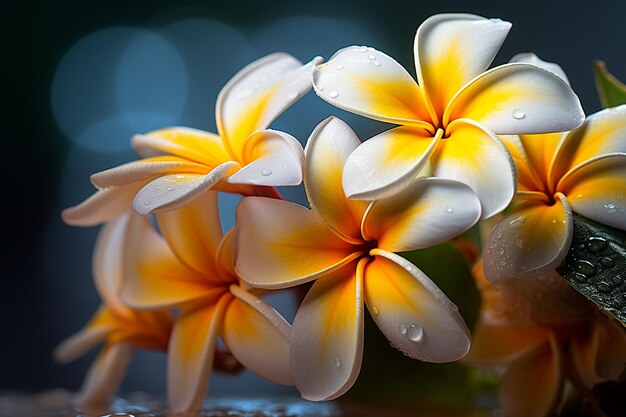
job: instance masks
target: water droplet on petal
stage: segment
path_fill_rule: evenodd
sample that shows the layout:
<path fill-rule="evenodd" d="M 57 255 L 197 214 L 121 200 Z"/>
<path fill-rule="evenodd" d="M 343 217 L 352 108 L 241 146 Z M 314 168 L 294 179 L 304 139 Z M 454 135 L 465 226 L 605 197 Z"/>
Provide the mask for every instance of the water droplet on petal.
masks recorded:
<path fill-rule="evenodd" d="M 516 223 L 521 223 L 525 222 L 525 217 L 522 215 L 510 221 L 510 225 L 512 225 Z"/>
<path fill-rule="evenodd" d="M 617 211 L 619 208 L 619 206 L 615 204 L 609 203 L 610 204 L 605 204 L 604 206 L 607 211 L 607 213 L 611 213 L 610 214 L 617 212 Z"/>
<path fill-rule="evenodd" d="M 408 338 L 413 341 L 417 342 L 421 340 L 423 336 L 423 328 L 414 324 L 412 324 L 409 328 L 407 334 Z"/>
<path fill-rule="evenodd" d="M 362 46 L 357 50 L 360 52 L 367 52 L 367 48 L 368 49 L 366 46 Z"/>
<path fill-rule="evenodd" d="M 343 64 L 338 64 L 336 67 L 337 70 L 340 70 L 344 68 L 346 66 Z"/>
<path fill-rule="evenodd" d="M 328 95 L 330 98 L 334 98 L 338 97 L 339 93 L 336 91 L 332 91 L 328 93 Z"/>
<path fill-rule="evenodd" d="M 372 54 L 371 54 L 367 57 L 371 60 L 375 60 L 376 58 L 376 56 Z"/>
<path fill-rule="evenodd" d="M 497 254 L 500 255 L 504 255 L 505 251 L 506 250 L 502 247 L 498 249 Z"/>
<path fill-rule="evenodd" d="M 445 210 L 446 213 L 452 213 L 454 211 L 452 207 L 446 207 Z"/>
<path fill-rule="evenodd" d="M 608 246 L 609 244 L 604 238 L 598 237 L 591 237 L 588 239 L 587 246 L 588 250 L 592 252 L 597 253 L 604 251 Z"/>
<path fill-rule="evenodd" d="M 514 109 L 512 113 L 513 118 L 514 118 L 518 120 L 525 118 L 526 115 L 525 114 L 521 109 Z"/>
<path fill-rule="evenodd" d="M 374 306 L 373 308 L 372 306 L 372 312 L 375 314 L 373 315 L 378 315 L 380 312 L 378 308 L 379 307 Z"/>
<path fill-rule="evenodd" d="M 145 201 L 144 204 L 145 206 L 149 206 L 151 203 L 151 201 Z"/>
<path fill-rule="evenodd" d="M 407 333 L 407 329 L 405 325 L 404 324 L 400 324 L 399 329 L 400 333 L 404 335 Z"/>
<path fill-rule="evenodd" d="M 261 172 L 262 175 L 265 176 L 270 176 L 272 174 L 272 170 L 268 169 L 263 169 Z"/>
<path fill-rule="evenodd" d="M 501 260 L 500 263 L 502 266 L 506 266 L 507 262 L 506 260 Z"/>
<path fill-rule="evenodd" d="M 379 61 L 375 61 L 374 60 L 373 65 L 378 66 L 382 65 L 381 64 Z"/>
<path fill-rule="evenodd" d="M 336 357 L 335 360 L 335 365 L 337 368 L 341 367 L 342 363 L 339 357 Z"/>

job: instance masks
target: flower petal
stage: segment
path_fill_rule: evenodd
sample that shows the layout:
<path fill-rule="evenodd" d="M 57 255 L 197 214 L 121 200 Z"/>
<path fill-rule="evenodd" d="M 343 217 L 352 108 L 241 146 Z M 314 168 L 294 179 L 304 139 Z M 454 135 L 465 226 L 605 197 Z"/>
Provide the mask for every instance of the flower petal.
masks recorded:
<path fill-rule="evenodd" d="M 525 202 L 516 207 L 501 221 L 494 228 L 485 242 L 484 267 L 486 277 L 493 283 L 512 278 L 527 275 L 538 275 L 555 269 L 564 259 L 569 249 L 573 235 L 572 216 L 570 208 L 565 197 L 559 194 L 559 198 L 553 205 L 549 205 L 544 202 L 534 200 Z"/>
<path fill-rule="evenodd" d="M 544 416 L 551 415 L 560 400 L 563 382 L 562 358 L 556 340 L 551 336 L 550 343 L 542 344 L 511 364 L 501 382 L 500 397 L 503 406 L 508 416 L 513 417 Z"/>
<path fill-rule="evenodd" d="M 353 246 L 347 243 L 331 232 L 326 226 L 312 211 L 291 202 L 261 197 L 246 197 L 239 204 L 236 214 L 237 223 L 236 260 L 235 268 L 241 279 L 256 287 L 274 289 L 294 286 L 314 279 L 318 276 L 337 268 L 360 254 L 353 254 Z"/>
<path fill-rule="evenodd" d="M 157 213 L 159 229 L 176 257 L 188 266 L 209 279 L 216 278 L 218 274 L 215 263 L 215 258 L 218 246 L 222 238 L 222 229 L 219 214 L 217 192 L 207 191 L 192 202 L 181 208 Z"/>
<path fill-rule="evenodd" d="M 626 153 L 626 104 L 617 107 L 605 109 L 588 117 L 584 125 L 567 135 L 560 148 L 554 164 L 552 176 L 556 181 L 568 171 L 588 161 L 604 155 L 619 153 Z"/>
<path fill-rule="evenodd" d="M 569 85 L 570 83 L 568 78 L 563 69 L 559 65 L 555 63 L 549 62 L 543 60 L 533 53 L 519 53 L 512 57 L 509 62 L 514 63 L 526 63 L 535 65 L 551 72 L 555 74 Z"/>
<path fill-rule="evenodd" d="M 481 321 L 474 331 L 471 349 L 468 355 L 464 360 L 468 363 L 487 366 L 507 364 L 541 345 L 547 343 L 550 334 L 546 330 L 539 327 L 522 328 L 518 328 L 510 326 L 494 325 Z"/>
<path fill-rule="evenodd" d="M 542 190 L 542 194 L 547 191 L 546 178 L 540 178 L 536 170 L 531 161 L 522 141 L 522 136 L 514 135 L 500 135 L 499 138 L 506 147 L 514 162 L 517 173 L 517 193 L 524 192 L 537 192 L 537 190 Z M 537 135 L 525 135 L 525 137 L 532 138 L 537 138 L 537 140 L 532 139 L 533 144 L 538 145 L 537 148 L 542 149 L 542 137 L 549 137 L 553 134 L 539 134 Z"/>
<path fill-rule="evenodd" d="M 403 67 L 390 57 L 373 48 L 352 46 L 340 50 L 334 54 L 328 62 L 318 66 L 313 74 L 313 83 L 315 91 L 322 99 L 339 108 L 373 119 L 396 124 L 418 126 L 432 130 L 432 123 L 420 88 L 415 81 Z"/>
<path fill-rule="evenodd" d="M 182 310 L 174 326 L 172 333 L 168 350 L 168 361 L 167 380 L 168 400 L 170 411 L 177 413 L 186 412 L 190 413 L 197 412 L 201 405 L 207 392 L 215 348 L 217 335 L 222 324 L 224 313 L 233 296 L 227 293 L 219 299 L 218 303 L 201 305 L 193 308 L 186 308 Z"/>
<path fill-rule="evenodd" d="M 373 202 L 363 220 L 363 236 L 371 240 L 376 240 L 379 248 L 392 252 L 407 251 L 429 247 L 452 238 L 467 230 L 478 221 L 481 211 L 480 202 L 472 190 L 460 182 L 437 178 L 419 178 L 403 191 L 390 198 Z"/>
<path fill-rule="evenodd" d="M 342 185 L 343 168 L 348 157 L 361 143 L 356 135 L 349 126 L 339 119 L 331 116 L 319 124 L 312 133 L 307 142 L 306 153 L 306 164 L 305 187 L 308 199 L 312 207 L 332 229 L 341 235 L 357 241 L 361 241 L 360 224 L 367 207 L 367 202 L 347 198 Z"/>
<path fill-rule="evenodd" d="M 208 166 L 189 161 L 182 158 L 169 156 L 159 156 L 135 161 L 91 175 L 90 179 L 95 186 L 101 188 L 124 185 L 139 181 L 146 181 L 162 175 L 183 173 L 200 174 L 206 174 L 211 170 Z"/>
<path fill-rule="evenodd" d="M 183 206 L 189 203 L 210 189 L 234 168 L 238 165 L 236 162 L 229 161 L 222 164 L 213 169 L 208 175 L 187 174 L 162 176 L 152 181 L 143 187 L 136 195 L 132 205 L 133 209 L 141 215 L 146 215 L 151 213 L 156 210 L 172 210 Z"/>
<path fill-rule="evenodd" d="M 363 335 L 364 325 L 362 287 L 363 280 L 362 271 L 364 262 L 362 259 L 357 266 L 354 262 L 321 278 L 314 283 L 297 312 L 293 324 L 291 346 L 291 363 L 296 386 L 304 399 L 315 401 L 335 399 L 351 388 L 360 372 L 363 350 Z"/>
<path fill-rule="evenodd" d="M 138 216 L 129 211 L 129 212 L 104 225 L 100 231 L 95 245 L 92 263 L 92 271 L 95 285 L 100 296 L 106 306 L 117 314 L 122 316 L 127 315 L 128 309 L 121 299 L 120 292 L 124 284 L 123 279 L 124 242 L 125 242 L 130 221 L 140 222 L 144 219 L 137 219 Z"/>
<path fill-rule="evenodd" d="M 81 226 L 86 227 L 108 222 L 118 217 L 124 213 L 130 210 L 133 199 L 138 191 L 146 184 L 139 182 L 123 186 L 101 189 L 79 204 L 62 211 L 61 216 L 65 223 L 74 226 Z"/>
<path fill-rule="evenodd" d="M 619 155 L 601 157 L 587 162 L 569 172 L 557 185 L 557 189 L 566 195 L 573 211 L 593 220 L 626 231 L 626 153 Z"/>
<path fill-rule="evenodd" d="M 282 384 L 293 385 L 294 383 L 289 362 L 289 340 L 291 333 L 291 328 L 287 321 L 268 304 L 262 300 L 232 284 L 231 293 L 237 298 L 230 303 L 226 312 L 221 334 L 228 349 L 242 365 L 270 381 Z"/>
<path fill-rule="evenodd" d="M 53 355 L 56 362 L 63 363 L 67 363 L 72 361 L 81 356 L 98 344 L 105 340 L 109 333 L 113 330 L 114 326 L 111 311 L 104 306 L 101 306 L 96 313 L 87 326 L 78 332 L 62 341 L 54 350 Z"/>
<path fill-rule="evenodd" d="M 222 163 L 232 159 L 225 148 L 220 137 L 212 133 L 190 128 L 182 127 L 170 127 L 150 132 L 144 135 L 135 135 L 132 139 L 131 143 L 133 148 L 141 158 L 146 158 L 163 155 L 173 155 L 184 159 L 211 167 L 215 167 Z"/>
<path fill-rule="evenodd" d="M 240 157 L 244 142 L 251 134 L 257 131 L 266 129 L 273 120 L 287 108 L 310 90 L 311 86 L 311 75 L 314 68 L 322 59 L 317 57 L 305 65 L 290 55 L 283 53 L 275 53 L 262 58 L 250 64 L 237 73 L 224 87 L 218 97 L 216 107 L 216 119 L 219 133 L 225 144 L 236 157 Z"/>
<path fill-rule="evenodd" d="M 623 371 L 625 365 L 626 351 L 626 334 L 624 330 L 624 326 L 611 318 L 603 316 L 598 316 L 594 337 L 598 339 L 598 344 L 599 348 L 595 360 L 595 367 L 598 375 L 604 380 L 613 380 L 617 379 Z"/>
<path fill-rule="evenodd" d="M 366 265 L 364 273 L 364 290 L 365 302 L 377 325 L 394 346 L 406 355 L 419 360 L 437 363 L 451 362 L 459 359 L 466 355 L 470 347 L 470 334 L 457 308 L 427 276 L 415 266 L 400 256 L 380 249 L 374 249 L 369 253 L 376 256 L 375 260 Z"/>
<path fill-rule="evenodd" d="M 550 134 L 522 135 L 518 137 L 528 164 L 527 169 L 531 169 L 538 185 L 534 190 L 541 191 L 548 194 L 554 192 L 554 187 L 555 183 L 550 178 L 550 171 L 556 156 L 557 150 L 567 134 L 565 133 L 552 133 Z M 522 164 L 517 164 L 518 169 Z"/>
<path fill-rule="evenodd" d="M 477 77 L 455 96 L 448 106 L 444 115 L 444 125 L 459 118 L 467 118 L 478 122 L 497 134 L 526 134 L 556 132 L 571 130 L 581 125 L 584 120 L 584 114 L 578 98 L 567 83 L 551 72 L 531 64 L 519 63 L 511 63 L 494 68 Z"/>
<path fill-rule="evenodd" d="M 423 88 L 431 102 L 434 110 L 438 115 L 442 115 L 450 99 L 468 82 L 486 70 L 492 62 L 505 39 L 512 25 L 511 23 L 497 19 L 487 19 L 480 16 L 468 14 L 437 14 L 425 20 L 417 30 L 414 43 L 414 52 L 419 85 Z"/>
<path fill-rule="evenodd" d="M 178 260 L 162 237 L 157 234 L 146 218 L 139 218 L 140 221 L 134 221 L 130 224 L 124 248 L 125 257 L 124 270 L 125 285 L 122 291 L 122 298 L 126 303 L 134 308 L 154 308 L 178 305 L 187 301 L 205 297 L 216 297 L 224 290 L 210 286 L 205 277 L 199 274 Z"/>
<path fill-rule="evenodd" d="M 487 131 L 481 126 L 470 120 L 457 120 L 448 128 L 449 138 L 441 141 L 431 160 L 434 175 L 462 182 L 470 186 L 480 200 L 482 208 L 481 220 L 486 219 L 504 210 L 511 201 L 516 191 L 517 177 L 513 159 L 504 145 L 493 133 Z"/>
<path fill-rule="evenodd" d="M 440 128 L 434 137 L 426 130 L 412 127 L 399 127 L 384 132 L 364 142 L 349 156 L 344 167 L 342 180 L 345 193 L 349 198 L 373 200 L 388 197 L 398 192 L 410 184 L 413 180 L 426 165 L 433 150 L 437 145 L 443 133 Z"/>
<path fill-rule="evenodd" d="M 110 398 L 117 390 L 124 376 L 133 351 L 132 346 L 128 343 L 117 343 L 105 346 L 89 369 L 75 402 L 79 406 L 84 408 L 102 406 L 108 405 Z"/>
<path fill-rule="evenodd" d="M 301 144 L 293 137 L 286 133 L 273 130 L 265 130 L 253 134 L 245 141 L 243 155 L 244 166 L 238 171 L 226 179 L 227 183 L 273 186 L 284 186 L 297 185 L 302 182 L 302 175 L 304 155 Z"/>

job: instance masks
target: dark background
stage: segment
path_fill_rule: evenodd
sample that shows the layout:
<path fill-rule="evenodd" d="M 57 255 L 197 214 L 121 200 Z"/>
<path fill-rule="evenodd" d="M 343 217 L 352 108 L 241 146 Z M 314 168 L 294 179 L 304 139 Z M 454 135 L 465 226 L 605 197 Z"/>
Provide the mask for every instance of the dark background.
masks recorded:
<path fill-rule="evenodd" d="M 92 356 L 63 367 L 52 363 L 50 352 L 56 344 L 86 323 L 99 302 L 90 278 L 90 255 L 97 229 L 78 229 L 63 225 L 59 217 L 60 209 L 77 203 L 92 193 L 88 174 L 133 159 L 128 143 L 131 134 L 169 125 L 178 124 L 215 131 L 214 104 L 219 89 L 236 71 L 249 62 L 273 51 L 286 51 L 305 62 L 317 54 L 329 58 L 336 49 L 353 44 L 371 45 L 394 57 L 414 74 L 412 47 L 415 30 L 426 17 L 439 12 L 465 12 L 506 19 L 515 24 L 495 63 L 503 63 L 518 52 L 532 51 L 563 66 L 588 115 L 599 109 L 592 73 L 592 60 L 602 59 L 617 77 L 626 80 L 626 2 L 610 1 L 576 2 L 492 1 L 469 4 L 465 1 L 441 1 L 385 2 L 323 0 L 304 2 L 222 1 L 105 1 L 30 2 L 2 1 L 3 124 L 2 129 L 2 199 L 0 269 L 0 389 L 35 391 L 53 387 L 77 388 Z M 335 109 L 310 94 L 281 116 L 272 127 L 288 131 L 304 141 L 317 123 L 331 113 L 338 115 L 350 123 L 363 140 L 385 127 Z M 163 357 L 154 353 L 142 353 L 132 367 L 123 389 L 162 393 L 164 380 Z M 247 373 L 237 379 L 221 377 L 212 384 L 219 393 L 294 393 L 289 389 L 278 388 Z M 288 300 L 278 300 L 287 315 L 294 313 Z M 230 210 L 237 199 L 227 198 L 221 202 Z M 225 216 L 224 223 L 232 224 L 232 217 Z M 302 198 L 295 190 L 291 197 Z"/>

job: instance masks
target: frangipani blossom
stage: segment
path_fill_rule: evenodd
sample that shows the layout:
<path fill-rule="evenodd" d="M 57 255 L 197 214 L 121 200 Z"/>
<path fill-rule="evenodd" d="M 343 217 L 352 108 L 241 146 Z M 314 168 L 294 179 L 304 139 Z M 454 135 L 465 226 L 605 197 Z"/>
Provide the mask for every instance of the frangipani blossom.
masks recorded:
<path fill-rule="evenodd" d="M 106 343 L 89 370 L 75 403 L 82 407 L 91 407 L 105 405 L 120 385 L 133 350 L 137 348 L 166 351 L 173 322 L 173 318 L 170 312 L 164 309 L 147 312 L 138 312 L 126 307 L 119 297 L 119 292 L 123 284 L 122 279 L 124 240 L 128 229 L 133 223 L 146 221 L 137 215 L 126 214 L 104 226 L 98 237 L 93 260 L 93 271 L 95 283 L 103 303 L 97 312 L 84 329 L 64 341 L 56 348 L 54 355 L 56 360 L 63 363 L 71 361 L 82 355 L 99 343 Z"/>
<path fill-rule="evenodd" d="M 236 271 L 243 280 L 256 287 L 271 289 L 285 288 L 316 280 L 294 318 L 291 342 L 291 364 L 296 386 L 306 400 L 328 400 L 340 396 L 352 386 L 360 370 L 363 348 L 364 303 L 381 330 L 396 347 L 408 356 L 430 362 L 449 362 L 461 358 L 469 350 L 470 334 L 456 307 L 424 273 L 405 259 L 393 253 L 427 247 L 448 239 L 470 228 L 480 218 L 480 201 L 467 185 L 446 179 L 426 178 L 416 180 L 407 191 L 391 198 L 370 203 L 346 198 L 341 182 L 344 163 L 360 142 L 352 130 L 340 120 L 332 117 L 319 124 L 309 139 L 305 153 L 305 186 L 312 210 L 286 201 L 261 197 L 244 197 L 237 210 Z"/>
<path fill-rule="evenodd" d="M 136 136 L 132 140 L 132 146 L 142 159 L 92 175 L 91 180 L 99 190 L 82 204 L 64 211 L 64 219 L 68 224 L 89 225 L 108 220 L 130 205 L 139 213 L 144 215 L 156 210 L 173 209 L 184 205 L 210 189 L 257 195 L 271 195 L 273 186 L 299 185 L 302 180 L 302 145 L 288 133 L 267 129 L 271 122 L 311 88 L 311 75 L 315 65 L 322 61 L 319 57 L 304 65 L 289 54 L 275 53 L 255 61 L 244 68 L 229 81 L 219 94 L 216 107 L 217 134 L 181 127 L 171 127 Z"/>
<path fill-rule="evenodd" d="M 497 290 L 484 278 L 481 261 L 474 267 L 474 274 L 483 299 L 481 317 L 474 334 L 472 347 L 466 361 L 477 365 L 490 366 L 506 366 L 507 370 L 502 379 L 500 389 L 500 399 L 508 417 L 541 417 L 553 415 L 562 395 L 565 379 L 570 380 L 581 395 L 589 392 L 594 385 L 604 381 L 617 379 L 624 368 L 626 359 L 626 332 L 620 323 L 600 312 L 597 307 L 580 295 L 556 271 L 522 280 L 505 281 Z"/>
<path fill-rule="evenodd" d="M 276 383 L 293 385 L 289 364 L 289 347 L 290 325 L 270 306 L 255 295 L 262 293 L 240 285 L 234 272 L 232 240 L 232 232 L 223 236 L 219 218 L 216 192 L 208 191 L 183 208 L 157 213 L 157 220 L 162 236 L 157 233 L 146 218 L 134 224 L 127 237 L 124 273 L 126 284 L 122 291 L 122 298 L 129 305 L 139 310 L 173 308 L 178 310 L 168 348 L 168 403 L 172 412 L 193 412 L 200 408 L 208 386 L 217 338 L 221 338 L 232 355 L 247 368 Z"/>
<path fill-rule="evenodd" d="M 511 27 L 509 22 L 466 14 L 440 14 L 428 18 L 417 30 L 414 46 L 417 83 L 402 66 L 388 56 L 372 48 L 352 46 L 338 51 L 328 62 L 317 67 L 314 76 L 314 88 L 319 96 L 337 107 L 377 120 L 401 125 L 364 142 L 347 160 L 343 176 L 343 186 L 348 197 L 371 200 L 388 196 L 406 187 L 429 161 L 435 176 L 461 181 L 469 185 L 479 197 L 482 205 L 482 219 L 487 218 L 506 208 L 515 192 L 515 170 L 510 156 L 496 134 L 525 134 L 564 131 L 578 127 L 585 118 L 578 99 L 567 83 L 549 71 L 528 63 L 511 63 L 487 70 Z"/>
<path fill-rule="evenodd" d="M 555 269 L 564 259 L 570 247 L 573 233 L 572 211 L 593 220 L 626 231 L 626 105 L 601 111 L 588 117 L 583 126 L 569 133 L 559 134 L 510 136 L 502 138 L 513 157 L 518 170 L 518 191 L 515 204 L 512 209 L 495 227 L 486 241 L 485 262 L 485 275 L 493 282 L 499 282 L 504 279 L 542 273 Z"/>

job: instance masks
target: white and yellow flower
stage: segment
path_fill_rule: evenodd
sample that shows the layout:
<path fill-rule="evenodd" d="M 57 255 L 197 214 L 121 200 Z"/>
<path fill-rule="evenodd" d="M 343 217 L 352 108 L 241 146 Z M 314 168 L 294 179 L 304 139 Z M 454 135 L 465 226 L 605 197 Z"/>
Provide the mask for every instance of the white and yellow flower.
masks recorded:
<path fill-rule="evenodd" d="M 555 269 L 565 258 L 570 247 L 573 233 L 572 211 L 593 220 L 626 231 L 626 105 L 601 111 L 588 117 L 583 126 L 569 133 L 501 137 L 513 156 L 518 172 L 518 190 L 513 208 L 494 228 L 485 242 L 485 274 L 493 283 L 506 279 L 544 273 Z"/>
<path fill-rule="evenodd" d="M 435 176 L 461 181 L 469 185 L 480 198 L 482 206 L 482 218 L 488 218 L 506 207 L 515 193 L 515 170 L 510 156 L 495 134 L 528 134 L 572 130 L 585 120 L 578 98 L 566 83 L 549 71 L 527 63 L 511 63 L 487 70 L 511 27 L 509 22 L 466 14 L 443 14 L 430 17 L 418 28 L 414 44 L 415 61 L 418 83 L 392 58 L 372 48 L 352 46 L 339 51 L 327 62 L 317 67 L 314 76 L 314 88 L 319 96 L 337 107 L 377 120 L 401 125 L 364 142 L 347 160 L 343 176 L 343 185 L 348 197 L 371 200 L 391 195 L 410 183 L 429 161 Z"/>
<path fill-rule="evenodd" d="M 93 271 L 95 284 L 103 303 L 96 313 L 83 330 L 68 338 L 57 347 L 54 353 L 56 361 L 64 363 L 72 361 L 100 343 L 105 344 L 89 371 L 75 401 L 80 407 L 93 407 L 106 405 L 119 386 L 123 377 L 132 353 L 136 348 L 166 351 L 173 322 L 173 318 L 169 310 L 163 309 L 147 312 L 138 312 L 129 308 L 121 301 L 119 293 L 123 284 L 122 277 L 125 241 L 128 229 L 132 223 L 146 221 L 137 215 L 126 214 L 104 226 L 98 237 L 93 259 Z"/>
<path fill-rule="evenodd" d="M 626 354 L 626 332 L 620 323 L 600 312 L 598 308 L 578 293 L 555 271 L 521 280 L 510 280 L 500 284 L 498 291 L 485 279 L 481 261 L 473 269 L 475 278 L 483 299 L 480 321 L 474 333 L 473 344 L 466 361 L 480 366 L 503 366 L 507 368 L 500 385 L 500 399 L 508 417 L 545 417 L 553 414 L 560 401 L 566 379 L 572 382 L 581 395 L 587 395 L 597 383 L 616 379 L 624 369 Z"/>
<path fill-rule="evenodd" d="M 317 58 L 305 65 L 289 55 L 276 52 L 247 65 L 229 81 L 219 94 L 216 107 L 217 134 L 181 127 L 171 127 L 136 136 L 132 140 L 133 147 L 142 159 L 92 175 L 91 180 L 99 190 L 84 202 L 63 212 L 65 223 L 77 225 L 90 225 L 109 220 L 123 212 L 131 205 L 139 213 L 144 215 L 156 210 L 173 209 L 184 205 L 210 189 L 257 195 L 272 195 L 274 186 L 297 185 L 302 181 L 302 145 L 288 133 L 266 129 L 272 121 L 311 88 L 311 73 L 322 58 Z"/>
<path fill-rule="evenodd" d="M 124 268 L 123 272 L 126 283 L 120 295 L 129 306 L 139 310 L 174 308 L 178 310 L 168 348 L 168 401 L 172 412 L 193 412 L 200 408 L 208 385 L 218 335 L 231 353 L 245 367 L 274 382 L 292 385 L 293 381 L 289 365 L 289 349 L 290 325 L 269 305 L 256 296 L 263 292 L 240 285 L 234 269 L 232 232 L 223 236 L 218 211 L 216 191 L 207 191 L 183 208 L 156 213 L 161 235 L 157 234 L 147 218 L 141 218 L 141 222 L 134 223 L 127 236 Z"/>
<path fill-rule="evenodd" d="M 449 362 L 463 357 L 469 349 L 470 337 L 468 330 L 456 307 L 430 279 L 414 265 L 394 253 L 428 247 L 451 238 L 472 226 L 480 218 L 480 202 L 468 186 L 448 179 L 426 178 L 416 180 L 407 191 L 391 198 L 370 203 L 346 198 L 342 185 L 343 164 L 360 142 L 352 130 L 342 121 L 331 117 L 318 125 L 309 139 L 305 153 L 305 186 L 312 210 L 290 202 L 262 197 L 245 197 L 237 209 L 236 271 L 243 280 L 254 286 L 269 289 L 285 288 L 316 280 L 299 309 L 293 323 L 291 343 L 291 364 L 295 383 L 305 399 L 328 400 L 340 396 L 352 386 L 360 370 L 363 348 L 364 304 L 368 308 L 379 328 L 396 347 L 408 356 L 430 362 Z"/>

